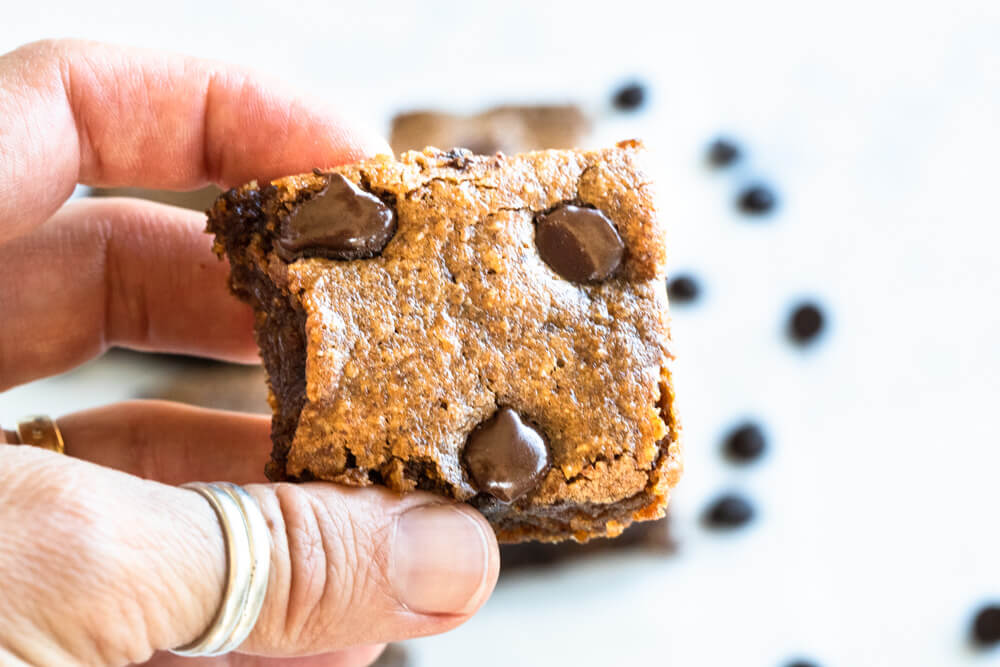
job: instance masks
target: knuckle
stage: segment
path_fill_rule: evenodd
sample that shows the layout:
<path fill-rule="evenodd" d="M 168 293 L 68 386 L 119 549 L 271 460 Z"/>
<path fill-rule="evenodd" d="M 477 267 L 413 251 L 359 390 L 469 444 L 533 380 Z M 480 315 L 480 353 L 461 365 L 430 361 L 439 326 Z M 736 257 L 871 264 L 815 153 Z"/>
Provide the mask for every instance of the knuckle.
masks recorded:
<path fill-rule="evenodd" d="M 340 522 L 336 521 L 337 514 L 333 514 L 329 523 L 331 527 L 330 535 L 332 540 L 340 543 L 341 558 L 335 563 L 340 590 L 338 597 L 345 615 L 351 609 L 365 605 L 369 606 L 385 587 L 387 581 L 383 575 L 386 570 L 381 555 L 382 540 L 379 532 L 371 528 L 371 523 L 346 511 L 340 514 Z"/>
<path fill-rule="evenodd" d="M 33 66 L 46 68 L 57 67 L 62 68 L 66 61 L 74 57 L 74 51 L 82 44 L 77 40 L 62 38 L 46 38 L 27 43 L 19 47 L 15 52 L 27 59 Z"/>
<path fill-rule="evenodd" d="M 151 409 L 155 408 L 157 402 L 146 400 L 130 400 L 117 404 L 107 412 L 109 420 L 113 420 L 114 427 L 118 438 L 124 442 L 128 442 L 135 473 L 145 479 L 159 479 L 161 471 L 165 469 L 164 457 L 166 453 L 155 435 L 155 427 L 150 418 Z"/>
<path fill-rule="evenodd" d="M 62 47 L 62 40 L 50 38 L 46 38 L 26 43 L 16 50 L 29 55 L 41 55 L 45 56 L 53 54 L 59 51 Z"/>
<path fill-rule="evenodd" d="M 16 595 L 29 603 L 29 613 L 51 642 L 77 658 L 98 664 L 133 660 L 144 655 L 145 640 L 140 609 L 128 592 L 122 590 L 127 553 L 121 546 L 127 543 L 121 527 L 104 501 L 100 480 L 83 474 L 68 460 L 25 448 L 12 456 L 18 474 L 7 474 L 0 482 L 5 491 L 0 497 L 0 523 L 6 531 L 2 558 L 9 570 L 19 572 Z"/>
<path fill-rule="evenodd" d="M 288 555 L 287 604 L 282 632 L 286 641 L 291 642 L 300 650 L 327 650 L 338 647 L 336 637 L 342 637 L 351 612 L 370 605 L 372 598 L 384 584 L 380 540 L 363 519 L 352 514 L 346 504 L 328 497 L 320 498 L 306 489 L 295 485 L 281 484 L 274 488 L 284 523 L 282 533 L 274 537 L 285 542 Z"/>
<path fill-rule="evenodd" d="M 285 617 L 280 629 L 282 634 L 293 641 L 298 639 L 314 610 L 320 606 L 326 584 L 327 568 L 326 554 L 315 516 L 308 498 L 303 490 L 293 485 L 278 484 L 274 491 L 280 514 L 280 521 L 273 529 L 273 539 L 287 555 L 287 560 L 278 559 L 279 564 L 286 569 L 281 579 L 286 582 L 287 590 L 283 591 L 286 602 Z"/>

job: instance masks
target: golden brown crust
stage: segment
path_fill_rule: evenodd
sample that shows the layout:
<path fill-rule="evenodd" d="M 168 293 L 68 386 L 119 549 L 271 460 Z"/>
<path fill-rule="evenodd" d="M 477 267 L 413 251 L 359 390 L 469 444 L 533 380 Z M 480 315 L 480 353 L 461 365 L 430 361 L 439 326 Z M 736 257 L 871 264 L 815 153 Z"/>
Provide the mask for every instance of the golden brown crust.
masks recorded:
<path fill-rule="evenodd" d="M 679 426 L 673 409 L 667 305 L 664 283 L 665 244 L 649 184 L 638 164 L 642 147 L 627 141 L 614 148 L 595 151 L 544 151 L 515 156 L 474 157 L 432 149 L 404 154 L 398 162 L 385 156 L 333 170 L 395 205 L 398 232 L 377 258 L 351 261 L 304 259 L 287 264 L 269 250 L 277 215 L 322 188 L 327 177 L 321 173 L 287 177 L 260 189 L 254 183 L 220 200 L 210 213 L 209 227 L 234 264 L 234 289 L 255 304 L 265 331 L 272 299 L 257 298 L 237 266 L 251 265 L 304 314 L 304 399 L 286 443 L 275 442 L 280 475 L 301 479 L 321 478 L 351 484 L 381 483 L 398 490 L 429 489 L 476 505 L 490 518 L 501 540 L 586 538 L 619 533 L 631 520 L 662 517 L 670 489 L 680 476 Z M 537 488 L 509 505 L 477 492 L 462 467 L 461 454 L 467 435 L 500 406 L 510 407 L 539 426 L 548 438 L 552 465 Z M 611 218 L 627 247 L 623 265 L 615 277 L 599 284 L 575 284 L 558 277 L 539 257 L 533 241 L 534 216 L 566 201 L 596 207 Z M 276 404 L 285 401 L 271 377 Z"/>

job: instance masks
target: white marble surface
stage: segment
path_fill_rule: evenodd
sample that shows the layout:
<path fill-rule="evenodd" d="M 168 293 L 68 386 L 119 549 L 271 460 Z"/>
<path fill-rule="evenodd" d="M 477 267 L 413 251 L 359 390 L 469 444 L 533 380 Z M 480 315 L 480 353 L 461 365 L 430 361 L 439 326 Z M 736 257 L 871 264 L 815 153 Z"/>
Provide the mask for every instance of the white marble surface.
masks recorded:
<path fill-rule="evenodd" d="M 687 435 L 687 473 L 672 505 L 681 553 L 667 559 L 642 556 L 606 559 L 508 581 L 472 622 L 448 635 L 411 643 L 418 665 L 778 665 L 799 654 L 825 665 L 982 665 L 1000 662 L 1000 652 L 974 653 L 965 643 L 971 614 L 983 600 L 1000 598 L 1000 444 L 995 419 L 1000 391 L 1000 213 L 1000 2 L 551 3 L 511 0 L 503 3 L 233 3 L 8 3 L 0 27 L 0 51 L 43 36 L 75 36 L 169 48 L 253 65 L 324 92 L 349 111 L 384 122 L 394 110 L 420 104 L 468 110 L 494 101 L 578 99 L 597 109 L 620 78 L 635 73 L 649 81 L 655 98 L 639 115 L 604 118 L 598 140 L 643 136 L 656 152 L 664 214 L 671 229 L 673 270 L 689 269 L 702 279 L 707 292 L 699 305 L 675 309 L 677 380 Z M 0 423 L 40 407 L 59 413 L 128 396 L 137 380 L 133 370 L 97 363 L 72 374 L 0 394 Z M 712 494 L 730 488 L 744 490 L 759 506 L 759 519 L 748 529 L 724 536 L 704 532 L 697 517 Z M 750 468 L 733 468 L 718 456 L 720 435 L 745 415 L 762 419 L 771 435 L 769 456 Z M 815 296 L 832 316 L 826 337 L 807 352 L 794 349 L 783 340 L 782 323 L 794 297 Z M 732 212 L 736 187 L 752 176 L 774 182 L 783 201 L 777 216 L 751 223 Z M 704 143 L 721 130 L 743 139 L 750 158 L 731 173 L 710 173 L 701 162 Z"/>

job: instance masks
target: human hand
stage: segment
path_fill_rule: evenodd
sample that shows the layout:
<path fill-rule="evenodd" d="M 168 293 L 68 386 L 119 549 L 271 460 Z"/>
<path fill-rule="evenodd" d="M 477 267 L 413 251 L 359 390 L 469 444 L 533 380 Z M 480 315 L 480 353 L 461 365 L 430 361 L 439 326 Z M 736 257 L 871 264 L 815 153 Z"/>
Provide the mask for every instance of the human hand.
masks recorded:
<path fill-rule="evenodd" d="M 0 660 L 40 664 L 194 663 L 165 651 L 196 639 L 210 623 L 221 601 L 227 562 L 218 518 L 203 497 L 172 485 L 194 480 L 239 482 L 258 500 L 272 532 L 272 563 L 265 603 L 256 627 L 238 652 L 208 661 L 231 665 L 365 665 L 377 656 L 382 642 L 442 632 L 467 620 L 491 594 L 500 561 L 490 525 L 473 509 L 419 491 L 402 497 L 380 488 L 352 489 L 325 483 L 265 485 L 262 470 L 269 448 L 269 419 L 149 402 L 132 402 L 59 418 L 68 457 L 26 446 L 0 445 Z M 116 345 L 250 362 L 256 360 L 251 311 L 226 292 L 226 267 L 212 256 L 201 214 L 129 199 L 65 201 L 76 184 L 185 189 L 211 182 L 226 186 L 344 163 L 387 148 L 381 140 L 358 134 L 320 106 L 292 97 L 242 70 L 196 60 L 80 42 L 42 42 L 0 57 L 0 390 L 64 371 Z"/>

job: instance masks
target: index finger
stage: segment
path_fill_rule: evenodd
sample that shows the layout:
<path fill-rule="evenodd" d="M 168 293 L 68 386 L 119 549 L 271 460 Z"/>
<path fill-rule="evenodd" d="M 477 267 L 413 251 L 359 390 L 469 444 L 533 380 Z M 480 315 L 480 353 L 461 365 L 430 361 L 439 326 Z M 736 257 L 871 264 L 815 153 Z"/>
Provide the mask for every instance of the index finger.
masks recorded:
<path fill-rule="evenodd" d="M 279 82 L 268 82 L 244 69 L 177 55 L 77 41 L 49 41 L 30 44 L 0 57 L 0 243 L 21 234 L 48 218 L 68 197 L 77 183 L 106 186 L 130 185 L 166 189 L 191 189 L 210 182 L 228 186 L 349 162 L 388 148 L 383 140 L 368 132 L 350 127 L 325 105 L 288 92 Z"/>

